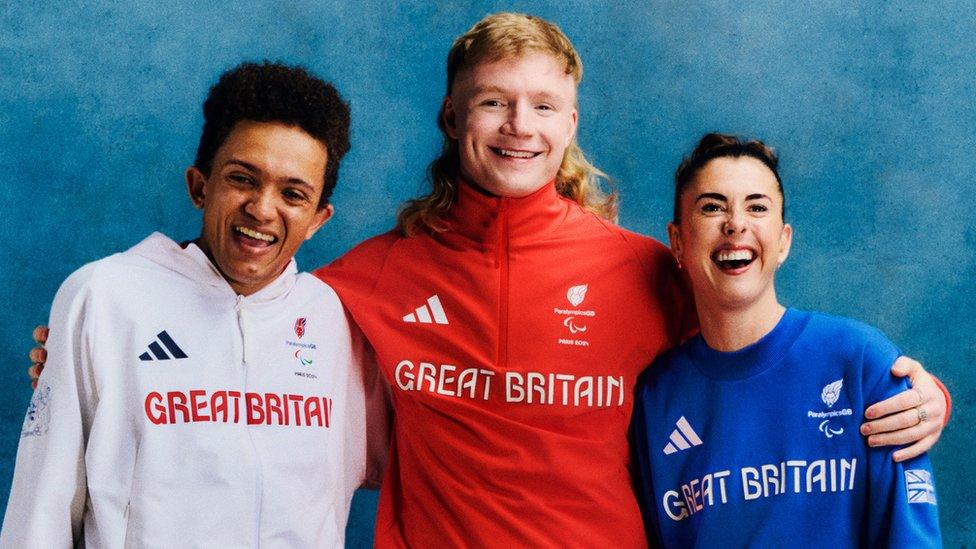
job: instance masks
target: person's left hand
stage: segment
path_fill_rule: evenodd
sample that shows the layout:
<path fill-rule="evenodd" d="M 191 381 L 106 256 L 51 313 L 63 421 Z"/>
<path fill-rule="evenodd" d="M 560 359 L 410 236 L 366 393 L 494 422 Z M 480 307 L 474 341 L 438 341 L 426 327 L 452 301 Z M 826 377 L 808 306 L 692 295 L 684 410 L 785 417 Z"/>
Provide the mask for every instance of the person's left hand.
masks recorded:
<path fill-rule="evenodd" d="M 892 374 L 898 377 L 909 377 L 911 388 L 885 400 L 874 404 L 866 409 L 865 416 L 869 421 L 861 425 L 861 433 L 868 436 L 868 443 L 871 447 L 912 444 L 895 452 L 893 458 L 897 462 L 913 458 L 927 451 L 936 443 L 942 432 L 947 406 L 945 396 L 936 383 L 932 375 L 925 371 L 920 363 L 903 355 L 897 359 L 891 370 Z"/>

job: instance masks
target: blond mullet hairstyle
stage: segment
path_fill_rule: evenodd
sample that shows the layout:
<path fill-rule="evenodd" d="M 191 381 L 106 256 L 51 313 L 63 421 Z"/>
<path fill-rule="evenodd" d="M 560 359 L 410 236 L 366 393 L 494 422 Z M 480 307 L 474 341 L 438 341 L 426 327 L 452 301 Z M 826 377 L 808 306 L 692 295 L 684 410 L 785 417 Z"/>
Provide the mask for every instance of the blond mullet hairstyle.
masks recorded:
<path fill-rule="evenodd" d="M 582 76 L 582 63 L 570 41 L 556 25 L 534 16 L 514 13 L 499 13 L 487 16 L 455 40 L 447 58 L 447 96 L 451 94 L 456 76 L 461 72 L 472 68 L 478 64 L 518 58 L 531 53 L 542 53 L 550 55 L 565 64 L 565 74 L 571 75 L 578 86 Z M 444 123 L 443 105 L 438 116 L 438 125 L 444 137 L 441 155 L 428 166 L 428 174 L 432 189 L 428 195 L 407 201 L 398 213 L 398 227 L 403 234 L 411 236 L 424 227 L 434 231 L 443 231 L 448 228 L 443 218 L 455 201 L 460 156 L 457 141 L 448 136 Z M 615 223 L 617 219 L 617 195 L 608 176 L 589 162 L 574 137 L 565 151 L 556 179 L 556 188 L 558 193 L 599 216 Z M 605 182 L 610 191 L 604 193 L 600 182 Z"/>

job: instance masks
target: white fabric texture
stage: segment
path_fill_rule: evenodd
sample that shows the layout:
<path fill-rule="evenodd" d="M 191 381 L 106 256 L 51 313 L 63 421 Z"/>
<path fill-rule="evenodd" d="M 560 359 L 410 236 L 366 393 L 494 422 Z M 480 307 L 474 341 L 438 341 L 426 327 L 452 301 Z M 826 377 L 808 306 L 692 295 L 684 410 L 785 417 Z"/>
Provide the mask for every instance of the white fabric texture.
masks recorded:
<path fill-rule="evenodd" d="M 191 243 L 184 248 L 157 232 L 130 250 L 92 263 L 73 273 L 61 287 L 52 306 L 47 363 L 25 420 L 11 493 L 0 539 L 1 547 L 68 547 L 81 542 L 90 547 L 342 547 L 352 492 L 365 480 L 366 442 L 363 362 L 366 354 L 362 337 L 350 324 L 333 290 L 310 274 L 298 274 L 294 260 L 274 282 L 251 296 L 237 296 L 201 250 Z"/>

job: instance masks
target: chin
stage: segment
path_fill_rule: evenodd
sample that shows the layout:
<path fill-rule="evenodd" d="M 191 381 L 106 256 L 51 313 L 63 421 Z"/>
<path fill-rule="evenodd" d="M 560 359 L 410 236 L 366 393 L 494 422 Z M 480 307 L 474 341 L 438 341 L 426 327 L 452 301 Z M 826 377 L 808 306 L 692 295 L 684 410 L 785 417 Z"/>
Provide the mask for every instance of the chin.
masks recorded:
<path fill-rule="evenodd" d="M 534 176 L 521 174 L 509 179 L 506 185 L 509 191 L 507 194 L 514 197 L 523 197 L 532 194 L 542 188 L 546 183 L 552 179 L 541 175 Z"/>
<path fill-rule="evenodd" d="M 266 271 L 267 269 L 255 266 L 254 267 L 247 265 L 239 265 L 224 271 L 225 274 L 228 278 L 240 283 L 247 284 L 252 284 L 261 279 L 262 277 L 262 272 Z"/>

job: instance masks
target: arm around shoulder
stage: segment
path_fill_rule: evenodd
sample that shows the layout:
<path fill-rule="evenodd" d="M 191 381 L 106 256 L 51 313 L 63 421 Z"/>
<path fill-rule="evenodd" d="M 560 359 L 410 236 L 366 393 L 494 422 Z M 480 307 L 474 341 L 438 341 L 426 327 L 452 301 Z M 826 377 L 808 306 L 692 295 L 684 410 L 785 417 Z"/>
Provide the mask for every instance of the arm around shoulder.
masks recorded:
<path fill-rule="evenodd" d="M 83 514 L 86 500 L 85 445 L 95 402 L 90 367 L 90 338 L 85 317 L 90 297 L 88 282 L 93 267 L 89 266 L 73 274 L 60 288 L 52 306 L 49 336 L 47 342 L 48 360 L 31 399 L 24 422 L 17 454 L 14 476 L 0 540 L 0 547 L 69 547 L 80 541 Z"/>
<path fill-rule="evenodd" d="M 890 369 L 892 375 L 900 378 L 908 377 L 911 387 L 871 405 L 865 412 L 865 418 L 872 420 L 862 425 L 861 433 L 869 436 L 869 443 L 873 446 L 886 446 L 912 443 L 911 445 L 896 452 L 893 456 L 895 460 L 900 461 L 919 455 L 932 447 L 940 436 L 943 428 L 947 423 L 951 404 L 949 393 L 935 377 L 925 371 L 921 363 L 901 355 Z"/>

